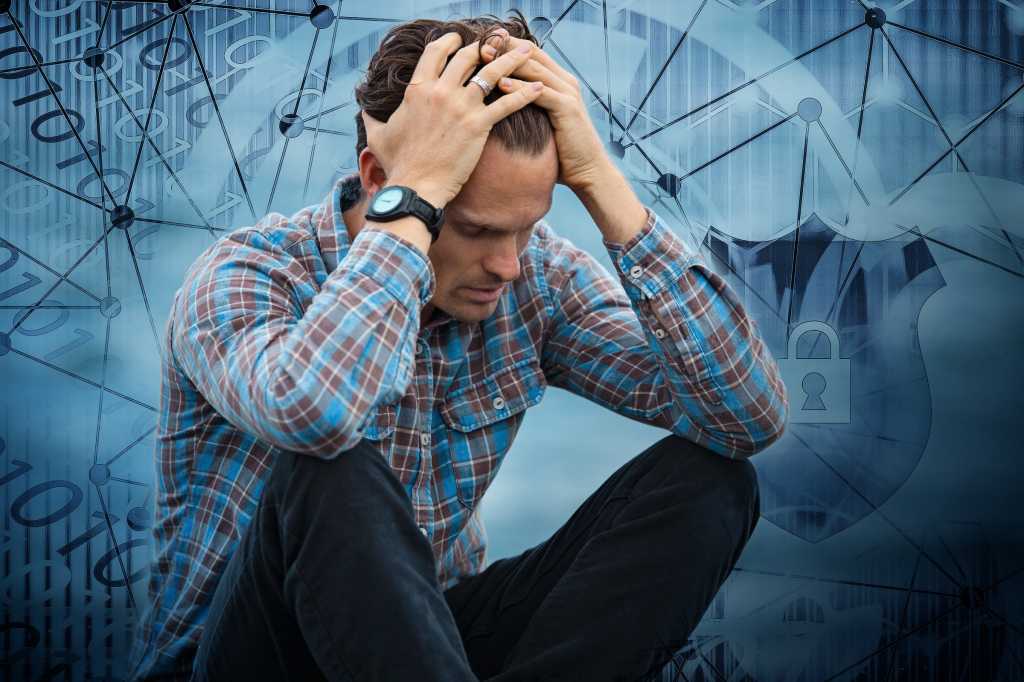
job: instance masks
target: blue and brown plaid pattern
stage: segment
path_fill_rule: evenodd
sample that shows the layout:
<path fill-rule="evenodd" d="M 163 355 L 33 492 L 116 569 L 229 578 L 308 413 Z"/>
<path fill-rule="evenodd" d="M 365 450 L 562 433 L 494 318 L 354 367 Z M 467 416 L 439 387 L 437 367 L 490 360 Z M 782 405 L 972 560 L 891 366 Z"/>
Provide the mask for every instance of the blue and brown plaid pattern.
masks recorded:
<path fill-rule="evenodd" d="M 650 210 L 643 230 L 626 245 L 605 241 L 617 277 L 541 220 L 523 252 L 520 278 L 506 289 L 493 316 L 480 323 L 463 323 L 439 309 L 421 329 L 420 308 L 435 292 L 434 266 L 410 242 L 385 230 L 366 227 L 351 240 L 341 217 L 357 175 L 339 180 L 323 202 L 288 216 L 272 212 L 253 226 L 236 229 L 209 247 L 190 267 L 175 297 L 165 331 L 161 404 L 156 453 L 155 557 L 149 584 L 150 607 L 141 621 L 134 655 L 136 676 L 166 673 L 185 680 L 219 576 L 253 514 L 276 453 L 284 449 L 330 460 L 366 438 L 374 442 L 408 492 L 417 520 L 432 545 L 443 590 L 484 568 L 487 538 L 476 510 L 516 435 L 527 408 L 540 402 L 548 385 L 566 389 L 629 418 L 667 429 L 728 457 L 747 457 L 777 440 L 784 429 L 789 404 L 776 364 L 734 292 Z"/>

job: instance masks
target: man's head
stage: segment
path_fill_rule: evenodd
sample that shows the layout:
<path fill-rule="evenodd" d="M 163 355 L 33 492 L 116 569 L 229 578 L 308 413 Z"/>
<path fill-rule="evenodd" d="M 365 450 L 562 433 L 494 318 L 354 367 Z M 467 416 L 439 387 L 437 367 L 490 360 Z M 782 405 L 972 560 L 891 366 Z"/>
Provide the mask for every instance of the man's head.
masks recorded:
<path fill-rule="evenodd" d="M 440 235 L 428 252 L 437 277 L 435 292 L 421 319 L 427 321 L 435 306 L 464 321 L 481 321 L 493 313 L 497 302 L 478 303 L 466 287 L 491 288 L 506 285 L 520 276 L 519 256 L 532 234 L 534 223 L 547 213 L 558 174 L 558 160 L 550 120 L 544 108 L 530 104 L 494 124 L 476 167 L 458 195 L 446 207 L 446 219 Z M 478 40 L 482 43 L 502 27 L 512 36 L 536 42 L 521 14 L 517 12 L 507 22 L 491 16 L 455 21 L 418 20 L 393 27 L 383 39 L 354 95 L 361 111 L 356 115 L 358 156 L 363 195 L 358 205 L 345 215 L 352 238 L 364 224 L 363 214 L 369 195 L 387 183 L 386 175 L 367 145 L 362 113 L 386 123 L 401 103 L 406 88 L 427 43 L 449 32 L 458 32 L 466 45 Z M 487 105 L 503 94 L 497 87 L 483 100 Z"/>

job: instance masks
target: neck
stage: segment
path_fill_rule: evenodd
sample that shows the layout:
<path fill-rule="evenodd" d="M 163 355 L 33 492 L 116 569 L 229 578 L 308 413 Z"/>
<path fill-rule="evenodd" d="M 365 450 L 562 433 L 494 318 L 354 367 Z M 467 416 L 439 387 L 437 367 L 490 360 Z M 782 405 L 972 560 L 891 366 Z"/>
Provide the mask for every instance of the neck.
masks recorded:
<path fill-rule="evenodd" d="M 354 240 L 355 236 L 363 226 L 365 222 L 365 215 L 367 208 L 367 198 L 365 197 L 342 212 L 342 215 L 350 240 Z"/>
<path fill-rule="evenodd" d="M 421 317 L 420 328 L 422 329 L 428 324 L 432 317 L 434 307 L 432 303 L 426 303 L 421 309 Z"/>

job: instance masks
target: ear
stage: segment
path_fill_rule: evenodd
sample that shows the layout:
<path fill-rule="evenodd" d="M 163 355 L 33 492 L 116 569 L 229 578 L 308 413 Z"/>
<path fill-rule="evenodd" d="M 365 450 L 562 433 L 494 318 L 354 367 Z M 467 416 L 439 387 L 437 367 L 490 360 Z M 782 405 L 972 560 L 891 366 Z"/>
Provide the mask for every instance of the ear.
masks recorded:
<path fill-rule="evenodd" d="M 373 196 L 379 189 L 387 184 L 387 175 L 374 153 L 367 146 L 359 153 L 358 164 L 361 183 L 368 196 Z"/>

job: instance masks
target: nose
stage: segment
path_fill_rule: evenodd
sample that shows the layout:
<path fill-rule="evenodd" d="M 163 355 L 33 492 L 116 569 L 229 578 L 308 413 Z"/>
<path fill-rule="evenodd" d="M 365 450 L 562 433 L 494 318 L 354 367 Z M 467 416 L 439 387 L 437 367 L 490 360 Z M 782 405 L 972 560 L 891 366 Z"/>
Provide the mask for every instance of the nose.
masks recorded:
<path fill-rule="evenodd" d="M 502 283 L 513 281 L 518 278 L 520 271 L 520 254 L 517 242 L 514 238 L 506 240 L 484 259 L 484 269 L 493 275 L 496 279 L 500 279 Z"/>

